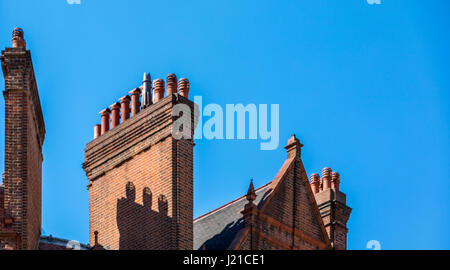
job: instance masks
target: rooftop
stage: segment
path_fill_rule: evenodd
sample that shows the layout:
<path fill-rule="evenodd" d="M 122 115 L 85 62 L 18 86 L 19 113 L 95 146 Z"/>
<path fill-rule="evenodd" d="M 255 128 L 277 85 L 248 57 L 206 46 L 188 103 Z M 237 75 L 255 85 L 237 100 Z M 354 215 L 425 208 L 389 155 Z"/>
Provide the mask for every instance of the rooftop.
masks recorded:
<path fill-rule="evenodd" d="M 243 227 L 243 216 L 241 212 L 244 208 L 245 204 L 248 203 L 244 195 L 222 206 L 194 219 L 194 250 L 201 249 L 203 245 L 209 250 L 223 250 L 227 249 L 237 234 Z M 271 190 L 270 187 L 271 182 L 268 183 L 256 189 L 256 198 L 254 202 L 258 207 L 263 204 Z"/>

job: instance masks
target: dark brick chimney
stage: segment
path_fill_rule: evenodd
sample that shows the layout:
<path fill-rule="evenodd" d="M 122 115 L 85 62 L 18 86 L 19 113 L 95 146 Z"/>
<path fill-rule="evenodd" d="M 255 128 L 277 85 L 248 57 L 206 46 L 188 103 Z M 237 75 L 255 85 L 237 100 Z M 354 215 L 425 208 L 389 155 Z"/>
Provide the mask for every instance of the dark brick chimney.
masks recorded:
<path fill-rule="evenodd" d="M 1 64 L 5 81 L 5 89 L 3 93 L 5 101 L 5 160 L 3 209 L 4 207 L 4 228 L 0 228 L 4 233 L 3 248 L 28 249 L 36 249 L 38 244 L 41 231 L 41 167 L 43 159 L 42 150 L 45 134 L 45 127 L 30 51 L 26 50 L 23 32 L 19 27 L 13 30 L 12 48 L 6 48 L 1 54 Z"/>

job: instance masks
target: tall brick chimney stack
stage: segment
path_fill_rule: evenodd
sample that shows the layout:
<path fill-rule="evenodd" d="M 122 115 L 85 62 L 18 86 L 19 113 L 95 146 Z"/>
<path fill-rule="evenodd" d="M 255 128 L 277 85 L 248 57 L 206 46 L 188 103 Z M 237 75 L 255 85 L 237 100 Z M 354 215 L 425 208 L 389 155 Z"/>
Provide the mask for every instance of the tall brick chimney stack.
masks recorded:
<path fill-rule="evenodd" d="M 325 167 L 322 171 L 321 187 L 320 191 L 318 187 L 319 178 L 319 174 L 312 174 L 310 184 L 314 194 L 323 221 L 331 242 L 333 249 L 339 250 L 343 250 L 347 249 L 347 223 L 352 209 L 346 205 L 346 195 L 339 190 L 340 176 L 338 172 L 333 172 L 329 167 Z"/>
<path fill-rule="evenodd" d="M 5 89 L 3 93 L 5 101 L 5 169 L 3 177 L 4 191 L 3 205 L 4 211 L 4 219 L 0 224 L 7 225 L 0 228 L 0 243 L 0 248 L 25 249 L 36 249 L 38 244 L 41 231 L 41 166 L 43 159 L 42 150 L 45 134 L 45 127 L 30 51 L 26 49 L 23 30 L 17 27 L 13 32 L 12 43 L 12 48 L 7 48 L 1 52 L 1 64 L 5 81 Z"/>
<path fill-rule="evenodd" d="M 83 167 L 89 180 L 90 242 L 91 246 L 95 244 L 94 232 L 98 231 L 98 242 L 113 249 L 139 249 L 188 250 L 193 249 L 193 153 L 194 143 L 192 139 L 175 139 L 172 135 L 173 122 L 178 119 L 174 115 L 175 106 L 179 104 L 187 105 L 191 110 L 191 134 L 195 131 L 194 103 L 176 92 L 164 97 L 164 80 L 158 79 L 153 82 L 154 102 L 142 107 L 140 112 L 139 102 L 141 90 L 136 87 L 131 93 L 131 117 L 110 129 L 87 144 L 85 151 L 85 160 Z M 122 117 L 127 114 L 129 97 L 120 98 Z M 168 85 L 174 86 L 171 81 Z"/>

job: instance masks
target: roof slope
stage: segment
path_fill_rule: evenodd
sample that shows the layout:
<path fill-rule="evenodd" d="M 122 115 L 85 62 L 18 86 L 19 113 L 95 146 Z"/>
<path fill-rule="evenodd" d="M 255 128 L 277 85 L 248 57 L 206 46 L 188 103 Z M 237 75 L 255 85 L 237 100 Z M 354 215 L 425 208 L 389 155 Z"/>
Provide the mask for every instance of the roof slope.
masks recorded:
<path fill-rule="evenodd" d="M 246 203 L 248 203 L 244 195 L 233 201 L 199 217 L 194 220 L 194 250 L 201 249 L 204 244 L 207 250 L 227 250 L 238 232 L 243 228 L 243 217 L 241 213 Z M 271 190 L 270 182 L 256 189 L 256 198 L 254 202 L 259 208 L 264 203 Z"/>
<path fill-rule="evenodd" d="M 70 241 L 65 239 L 54 237 L 52 235 L 48 236 L 41 236 L 39 240 L 39 244 L 38 249 L 41 250 L 71 250 L 75 249 L 86 250 L 90 249 L 89 245 L 81 244 L 75 241 Z"/>

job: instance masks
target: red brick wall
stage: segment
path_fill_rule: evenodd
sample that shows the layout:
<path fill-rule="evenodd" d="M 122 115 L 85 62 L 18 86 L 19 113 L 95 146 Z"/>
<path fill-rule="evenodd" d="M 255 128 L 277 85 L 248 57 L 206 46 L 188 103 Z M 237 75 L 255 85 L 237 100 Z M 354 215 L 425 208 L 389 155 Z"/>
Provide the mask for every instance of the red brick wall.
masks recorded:
<path fill-rule="evenodd" d="M 4 187 L 0 185 L 0 232 L 2 231 L 4 224 L 3 226 L 4 212 Z"/>
<path fill-rule="evenodd" d="M 5 188 L 4 203 L 5 212 L 13 217 L 12 230 L 20 235 L 22 249 L 36 249 L 41 230 L 41 175 L 42 153 L 41 149 L 45 134 L 45 128 L 31 60 L 30 52 L 20 48 L 8 48 L 1 54 L 1 59 L 5 82 L 4 96 L 5 100 L 5 161 L 4 184 Z"/>
<path fill-rule="evenodd" d="M 32 112 L 28 109 L 28 126 L 27 147 L 27 187 L 26 187 L 28 194 L 26 211 L 27 231 L 27 246 L 29 249 L 33 249 L 37 248 L 37 244 L 41 233 L 41 214 L 42 202 L 41 204 L 42 196 L 42 165 L 43 159 L 40 145 L 39 145 L 36 127 L 33 117 Z"/>
<path fill-rule="evenodd" d="M 102 245 L 111 249 L 193 249 L 193 142 L 189 140 L 176 140 L 171 137 L 172 113 L 173 105 L 177 102 L 184 102 L 192 107 L 193 103 L 180 96 L 172 95 L 147 108 L 118 126 L 88 144 L 86 148 L 84 168 L 90 181 L 89 188 L 90 223 L 90 244 L 94 245 L 94 231 L 98 231 L 98 242 Z"/>

